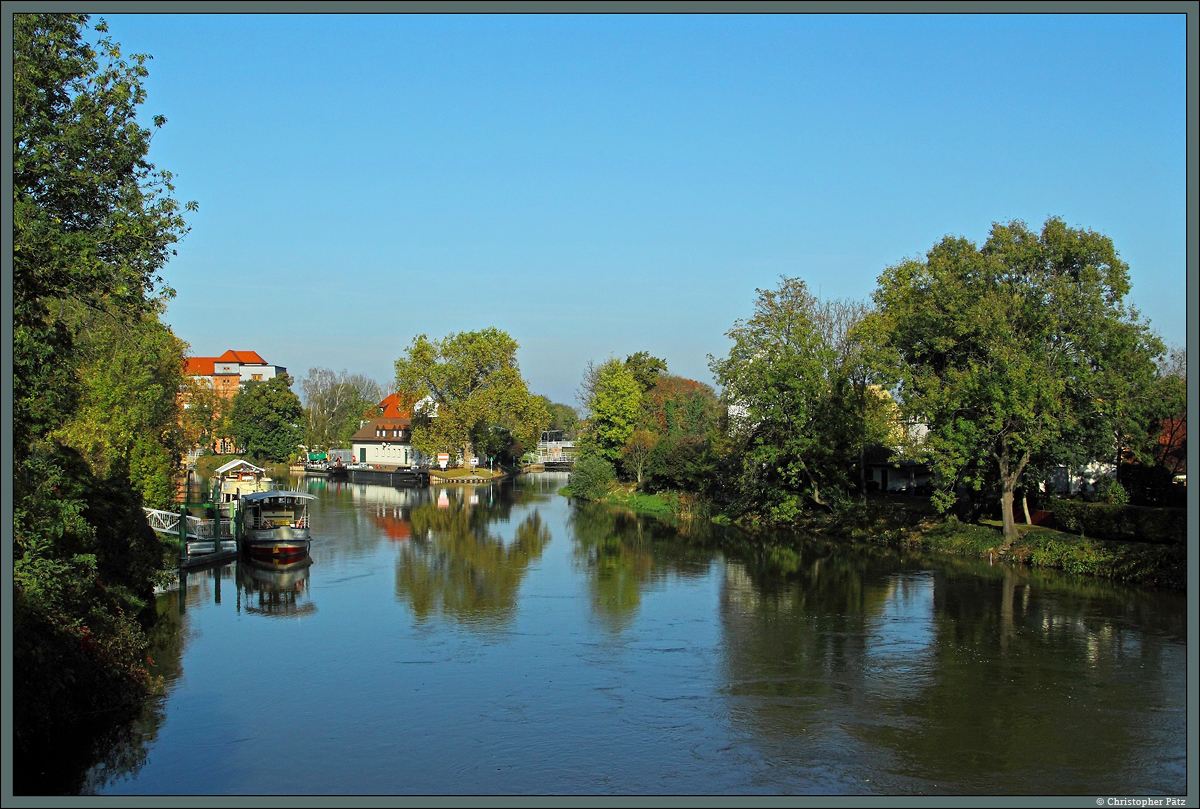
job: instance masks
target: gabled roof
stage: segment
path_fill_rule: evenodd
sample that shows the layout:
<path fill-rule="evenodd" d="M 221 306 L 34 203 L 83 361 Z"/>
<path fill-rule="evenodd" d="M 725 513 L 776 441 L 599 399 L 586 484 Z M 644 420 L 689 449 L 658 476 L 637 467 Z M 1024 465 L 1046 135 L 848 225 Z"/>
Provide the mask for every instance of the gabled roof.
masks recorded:
<path fill-rule="evenodd" d="M 382 438 L 376 435 L 376 429 L 381 428 L 387 430 L 408 429 L 411 423 L 410 419 L 401 417 L 392 417 L 390 418 L 378 418 L 370 420 L 364 424 L 350 437 L 352 442 L 375 442 L 398 443 L 398 438 Z"/>
<path fill-rule="evenodd" d="M 268 365 L 255 351 L 242 351 L 228 350 L 218 357 L 185 357 L 185 373 L 189 375 L 208 376 L 213 376 L 215 372 L 214 364 L 218 362 L 225 363 L 237 363 L 243 365 Z"/>
<path fill-rule="evenodd" d="M 409 411 L 400 408 L 399 401 L 399 395 L 395 392 L 386 397 L 379 403 L 377 417 L 399 418 L 403 418 L 407 419 L 410 415 Z"/>
<path fill-rule="evenodd" d="M 265 365 L 267 364 L 256 352 L 244 350 L 240 351 L 228 350 L 218 357 L 216 361 L 225 362 L 236 362 L 242 364 Z"/>
<path fill-rule="evenodd" d="M 218 475 L 222 475 L 231 470 L 240 466 L 246 467 L 252 471 L 265 474 L 266 470 L 258 467 L 245 460 L 239 459 L 235 459 L 224 464 L 216 469 L 215 472 Z"/>
<path fill-rule="evenodd" d="M 185 360 L 184 372 L 189 375 L 212 376 L 214 372 L 214 367 L 215 359 L 210 357 L 187 357 Z"/>

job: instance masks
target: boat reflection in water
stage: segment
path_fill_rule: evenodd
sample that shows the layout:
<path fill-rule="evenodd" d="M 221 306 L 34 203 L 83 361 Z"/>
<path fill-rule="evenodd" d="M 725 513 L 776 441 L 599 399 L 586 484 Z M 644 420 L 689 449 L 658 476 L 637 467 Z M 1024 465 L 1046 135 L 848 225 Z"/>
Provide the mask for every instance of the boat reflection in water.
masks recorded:
<path fill-rule="evenodd" d="M 311 556 L 306 555 L 298 560 L 267 560 L 243 558 L 238 562 L 238 581 L 241 606 L 247 613 L 263 614 L 274 617 L 299 617 L 313 613 L 317 609 L 308 597 L 309 570 L 313 561 Z"/>

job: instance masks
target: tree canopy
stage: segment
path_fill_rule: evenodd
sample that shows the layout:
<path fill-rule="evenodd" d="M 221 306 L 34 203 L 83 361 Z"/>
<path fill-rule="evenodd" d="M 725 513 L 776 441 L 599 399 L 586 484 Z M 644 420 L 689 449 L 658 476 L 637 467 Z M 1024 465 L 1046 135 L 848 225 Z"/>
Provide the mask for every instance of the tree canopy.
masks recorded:
<path fill-rule="evenodd" d="M 256 459 L 284 463 L 295 456 L 303 438 L 303 409 L 299 399 L 291 389 L 292 378 L 284 373 L 264 381 L 247 381 L 232 399 L 229 421 L 231 433 L 240 450 Z"/>
<path fill-rule="evenodd" d="M 463 463 L 484 448 L 486 454 L 516 455 L 537 443 L 540 433 L 551 420 L 542 398 L 529 393 L 516 360 L 517 342 L 503 331 L 489 327 L 481 331 L 456 333 L 441 340 L 431 340 L 425 335 L 419 335 L 395 364 L 397 390 L 402 405 L 413 414 L 412 444 L 425 456 L 443 452 L 458 453 Z"/>
<path fill-rule="evenodd" d="M 382 399 L 382 388 L 378 383 L 361 374 L 351 374 L 344 369 L 339 375 L 326 368 L 312 368 L 301 382 L 304 408 L 304 444 L 311 448 L 349 447 L 349 439 L 358 428 L 362 416 Z"/>
<path fill-rule="evenodd" d="M 177 460 L 174 401 L 183 362 L 182 346 L 157 319 L 163 300 L 171 295 L 159 273 L 187 228 L 173 197 L 170 173 L 155 169 L 147 158 L 151 132 L 137 122 L 148 56 L 123 56 L 100 22 L 93 42 L 86 14 L 13 14 L 13 407 L 14 603 L 13 607 L 14 717 L 17 765 L 34 746 L 56 744 L 58 723 L 105 715 L 116 707 L 132 705 L 151 683 L 144 665 L 145 636 L 134 617 L 146 605 L 163 564 L 162 548 L 141 511 L 143 500 L 160 501 L 170 489 L 170 468 Z"/>
<path fill-rule="evenodd" d="M 955 483 L 977 488 L 998 484 L 1006 544 L 1017 537 L 1012 512 L 1013 492 L 1030 466 L 1044 470 L 1055 464 L 1077 466 L 1089 460 L 1116 460 L 1122 438 L 1144 431 L 1145 392 L 1162 346 L 1124 299 L 1129 290 L 1128 269 L 1107 237 L 1093 231 L 1069 228 L 1059 218 L 1050 218 L 1037 234 L 1020 222 L 995 225 L 982 248 L 961 237 L 946 237 L 921 260 L 908 260 L 887 269 L 880 278 L 875 298 L 879 308 L 880 328 L 900 375 L 899 389 L 905 413 L 929 426 L 925 447 L 941 487 L 936 501 L 943 509 L 951 503 Z"/>
<path fill-rule="evenodd" d="M 585 375 L 584 390 L 588 397 L 585 403 L 587 425 L 582 441 L 584 452 L 598 456 L 611 463 L 618 463 L 623 448 L 636 426 L 640 413 L 642 389 L 636 377 L 625 364 L 613 358 L 597 366 L 590 365 Z"/>
<path fill-rule="evenodd" d="M 782 278 L 777 289 L 759 291 L 752 317 L 736 323 L 728 333 L 734 344 L 725 358 L 713 359 L 710 366 L 722 387 L 729 410 L 734 455 L 740 468 L 737 486 L 741 508 L 780 522 L 790 522 L 812 505 L 830 509 L 849 496 L 854 487 L 853 470 L 869 437 L 871 399 L 863 394 L 870 373 L 858 341 L 864 308 L 842 302 L 821 302 L 799 278 Z"/>

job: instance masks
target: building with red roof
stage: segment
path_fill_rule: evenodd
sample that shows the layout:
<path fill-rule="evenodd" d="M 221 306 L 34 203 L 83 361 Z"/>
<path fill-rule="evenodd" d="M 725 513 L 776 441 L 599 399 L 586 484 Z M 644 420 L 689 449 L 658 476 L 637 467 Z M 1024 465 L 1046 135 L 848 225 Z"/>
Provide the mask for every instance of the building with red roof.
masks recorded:
<path fill-rule="evenodd" d="M 228 350 L 217 357 L 188 357 L 185 361 L 185 375 L 207 380 L 210 387 L 224 398 L 232 398 L 238 391 L 242 383 L 249 381 L 266 381 L 276 376 L 285 375 L 287 371 L 286 367 L 268 364 L 257 352 L 246 350 Z"/>

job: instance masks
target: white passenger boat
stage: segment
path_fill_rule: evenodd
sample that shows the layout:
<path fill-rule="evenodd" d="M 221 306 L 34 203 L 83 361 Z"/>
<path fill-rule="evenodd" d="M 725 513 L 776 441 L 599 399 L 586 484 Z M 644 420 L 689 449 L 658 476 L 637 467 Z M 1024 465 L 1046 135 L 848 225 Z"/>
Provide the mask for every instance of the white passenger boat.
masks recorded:
<path fill-rule="evenodd" d="M 250 557 L 274 560 L 299 559 L 308 554 L 310 547 L 309 502 L 316 499 L 314 495 L 295 491 L 273 490 L 241 495 L 242 543 L 243 549 Z"/>

